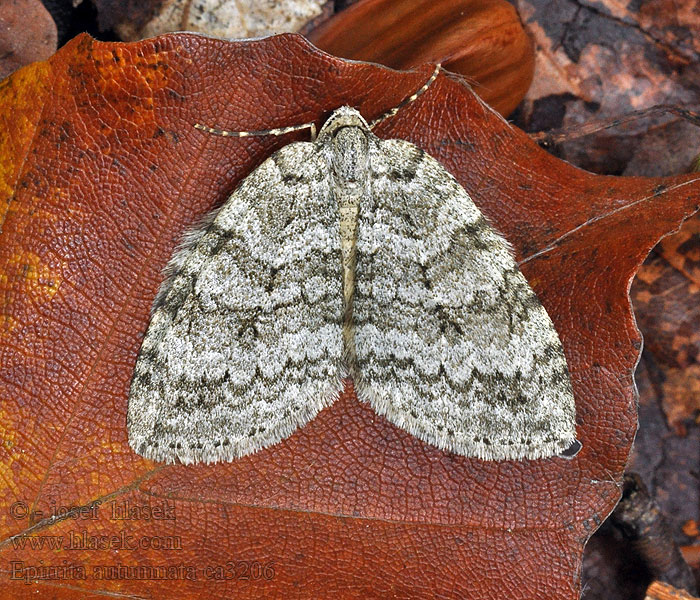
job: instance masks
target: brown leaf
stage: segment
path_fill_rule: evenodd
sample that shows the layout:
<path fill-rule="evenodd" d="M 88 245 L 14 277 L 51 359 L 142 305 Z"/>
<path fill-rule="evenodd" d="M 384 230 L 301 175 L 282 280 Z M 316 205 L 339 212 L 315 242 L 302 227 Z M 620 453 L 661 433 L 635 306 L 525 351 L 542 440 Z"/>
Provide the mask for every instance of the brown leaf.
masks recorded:
<path fill-rule="evenodd" d="M 700 30 L 696 3 L 689 0 L 674 2 L 652 0 L 641 3 L 599 2 L 543 2 L 539 0 L 520 0 L 517 5 L 526 27 L 536 41 L 536 74 L 527 98 L 513 119 L 527 130 L 567 128 L 575 135 L 602 121 L 609 121 L 656 104 L 669 104 L 697 114 L 698 43 Z M 698 398 L 696 367 L 692 358 L 699 323 L 693 282 L 669 263 L 671 254 L 659 255 L 654 251 L 631 286 L 634 305 L 646 346 L 636 373 L 639 392 L 640 425 L 628 467 L 641 473 L 670 521 L 676 544 L 689 543 L 681 531 L 682 521 L 698 517 L 699 493 L 697 477 L 700 430 L 691 420 Z M 666 175 L 685 171 L 698 150 L 698 127 L 671 114 L 632 121 L 588 136 L 571 139 L 553 148 L 553 153 L 579 166 L 600 172 L 633 175 Z M 602 540 L 593 539 L 587 548 L 582 578 L 586 583 L 586 600 L 642 597 L 634 591 L 644 577 L 631 561 L 629 549 L 621 548 L 613 534 Z M 691 227 L 692 218 L 682 229 Z"/>
<path fill-rule="evenodd" d="M 593 121 L 610 119 L 659 104 L 697 106 L 698 67 L 700 63 L 700 21 L 695 0 L 647 0 L 643 2 L 621 2 L 614 0 L 591 2 L 535 0 L 517 0 L 516 5 L 527 30 L 535 40 L 535 77 L 516 121 L 528 131 L 539 131 L 562 127 L 572 127 Z M 667 175 L 683 171 L 698 152 L 697 128 L 677 117 L 666 116 L 642 120 L 558 145 L 555 152 L 558 156 L 583 168 L 600 173 L 634 175 Z"/>
<path fill-rule="evenodd" d="M 689 537 L 700 538 L 700 528 L 698 527 L 698 523 L 694 520 L 690 519 L 684 523 L 683 528 L 683 533 Z"/>
<path fill-rule="evenodd" d="M 645 596 L 645 600 L 697 600 L 699 599 L 685 591 L 674 587 L 662 581 L 654 581 L 648 588 Z"/>
<path fill-rule="evenodd" d="M 32 62 L 47 59 L 57 49 L 57 28 L 51 16 L 39 0 L 3 0 L 0 4 L 0 80 L 17 69 Z"/>
<path fill-rule="evenodd" d="M 696 569 L 700 569 L 700 544 L 695 544 L 697 545 L 682 546 L 681 551 L 686 561 L 692 568 Z"/>
<path fill-rule="evenodd" d="M 662 240 L 650 258 L 640 269 L 632 289 L 632 295 L 640 327 L 644 335 L 647 350 L 653 357 L 662 374 L 659 384 L 664 411 L 671 427 L 683 433 L 683 421 L 693 418 L 700 409 L 700 331 L 697 327 L 700 323 L 700 219 L 696 216 L 687 221 L 679 233 Z"/>
<path fill-rule="evenodd" d="M 101 32 L 117 27 L 121 24 L 128 24 L 134 29 L 140 28 L 162 11 L 173 4 L 173 0 L 91 0 L 96 9 L 98 20 L 98 25 Z"/>
<path fill-rule="evenodd" d="M 322 120 L 333 108 L 350 103 L 371 120 L 409 96 L 429 78 L 432 67 L 405 73 L 333 58 L 293 35 L 236 43 L 178 33 L 133 44 L 105 44 L 79 36 L 50 60 L 15 73 L 0 89 L 3 200 L 0 227 L 2 462 L 0 569 L 7 573 L 6 592 L 19 599 L 48 588 L 56 597 L 70 597 L 76 588 L 109 594 L 177 598 L 323 597 L 364 598 L 577 598 L 583 544 L 614 506 L 636 428 L 633 372 L 641 346 L 626 290 L 637 268 L 658 238 L 676 227 L 700 202 L 698 177 L 618 178 L 590 175 L 548 155 L 482 103 L 457 77 L 443 73 L 421 98 L 378 127 L 377 135 L 411 140 L 441 161 L 469 191 L 476 203 L 514 245 L 522 269 L 550 313 L 563 341 L 574 385 L 581 452 L 575 458 L 491 463 L 444 453 L 398 429 L 357 401 L 352 390 L 286 441 L 230 464 L 167 467 L 141 459 L 128 448 L 125 423 L 127 390 L 161 272 L 184 229 L 226 198 L 243 177 L 276 149 L 303 135 L 216 139 L 193 128 L 197 122 L 234 130 L 253 130 Z M 44 583 L 35 567 L 61 564 L 82 566 L 85 576 Z M 142 509 L 127 520 L 113 518 L 127 503 Z M 53 551 L 48 540 L 77 543 L 73 550 Z M 146 519 L 143 506 L 175 518 Z M 196 580 L 187 579 L 188 567 L 196 568 Z"/>
<path fill-rule="evenodd" d="M 426 63 L 441 63 L 445 68 L 468 78 L 482 99 L 504 115 L 511 113 L 522 99 L 532 80 L 534 57 L 531 41 L 523 29 L 517 14 L 511 5 L 503 0 L 362 0 L 333 17 L 308 34 L 308 38 L 318 47 L 336 56 L 379 63 L 397 69 L 407 69 Z"/>

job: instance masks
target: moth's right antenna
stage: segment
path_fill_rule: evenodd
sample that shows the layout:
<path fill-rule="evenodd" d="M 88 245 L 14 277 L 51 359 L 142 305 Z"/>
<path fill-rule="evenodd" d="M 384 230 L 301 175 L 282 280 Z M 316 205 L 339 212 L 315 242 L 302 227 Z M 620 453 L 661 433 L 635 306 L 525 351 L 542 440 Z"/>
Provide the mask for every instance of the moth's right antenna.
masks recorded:
<path fill-rule="evenodd" d="M 369 123 L 369 128 L 372 129 L 377 125 L 385 120 L 394 116 L 403 108 L 414 101 L 425 92 L 428 88 L 437 78 L 441 70 L 441 65 L 438 63 L 435 67 L 434 71 L 431 76 L 422 87 L 410 96 L 402 101 L 395 107 L 387 111 Z"/>

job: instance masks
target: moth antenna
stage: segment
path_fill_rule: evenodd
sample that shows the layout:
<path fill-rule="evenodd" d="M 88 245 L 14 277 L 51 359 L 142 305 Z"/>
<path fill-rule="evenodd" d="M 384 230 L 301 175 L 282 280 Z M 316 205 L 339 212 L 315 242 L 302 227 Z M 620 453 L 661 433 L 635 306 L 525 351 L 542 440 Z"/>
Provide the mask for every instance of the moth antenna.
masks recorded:
<path fill-rule="evenodd" d="M 425 83 L 423 86 L 410 96 L 402 101 L 396 106 L 390 109 L 369 123 L 370 130 L 385 120 L 395 116 L 401 109 L 417 100 L 437 78 L 441 70 L 441 64 L 437 63 L 431 76 Z"/>
<path fill-rule="evenodd" d="M 238 137 L 238 138 L 269 135 L 280 136 L 289 133 L 306 129 L 310 129 L 312 135 L 312 139 L 315 139 L 316 127 L 315 123 L 312 122 L 299 125 L 295 125 L 281 128 L 277 128 L 253 131 L 229 131 L 211 127 L 197 123 L 193 125 L 195 128 L 214 135 L 225 137 Z"/>
<path fill-rule="evenodd" d="M 221 129 L 197 123 L 193 125 L 195 128 L 210 134 L 225 137 L 236 137 L 240 138 L 247 137 L 271 135 L 278 136 L 306 129 L 310 129 L 310 135 L 311 141 L 315 141 L 317 137 L 317 130 L 315 122 L 306 123 L 279 128 L 251 131 L 233 131 Z M 420 97 L 436 79 L 441 70 L 441 64 L 438 63 L 430 77 L 423 86 L 410 96 L 402 101 L 396 106 L 390 109 L 375 119 L 369 124 L 369 128 L 372 129 L 381 122 L 396 115 L 401 109 L 410 104 Z"/>

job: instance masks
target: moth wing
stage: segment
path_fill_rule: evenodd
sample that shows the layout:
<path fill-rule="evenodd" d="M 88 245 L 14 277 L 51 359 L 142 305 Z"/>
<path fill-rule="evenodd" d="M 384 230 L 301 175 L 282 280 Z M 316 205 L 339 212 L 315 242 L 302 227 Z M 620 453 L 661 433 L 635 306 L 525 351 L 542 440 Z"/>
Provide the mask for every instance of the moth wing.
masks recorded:
<path fill-rule="evenodd" d="M 295 143 L 281 149 L 248 176 L 224 205 L 197 230 L 185 236 L 184 243 L 167 268 L 171 273 L 159 292 L 136 364 L 129 397 L 128 420 L 129 442 L 136 452 L 150 459 L 184 463 L 226 461 L 255 451 L 287 437 L 337 398 L 343 373 L 341 248 L 338 234 L 339 220 L 326 167 L 315 143 Z"/>
<path fill-rule="evenodd" d="M 370 145 L 371 191 L 363 197 L 359 212 L 355 293 L 353 312 L 356 363 L 353 368 L 359 397 L 398 426 L 434 445 L 461 455 L 493 460 L 536 458 L 559 454 L 575 440 L 575 405 L 564 353 L 552 321 L 516 265 L 508 243 L 486 221 L 463 188 L 436 160 L 405 140 L 376 140 Z"/>

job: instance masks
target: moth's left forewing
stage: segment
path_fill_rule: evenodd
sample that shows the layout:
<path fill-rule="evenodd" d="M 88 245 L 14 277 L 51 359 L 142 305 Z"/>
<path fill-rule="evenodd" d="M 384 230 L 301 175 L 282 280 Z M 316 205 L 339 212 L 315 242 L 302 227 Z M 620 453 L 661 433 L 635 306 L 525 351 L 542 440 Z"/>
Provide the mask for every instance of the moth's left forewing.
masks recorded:
<path fill-rule="evenodd" d="M 371 135 L 369 187 L 359 209 L 355 298 L 353 312 L 356 358 L 352 368 L 359 396 L 392 422 L 428 442 L 459 454 L 493 460 L 536 458 L 554 455 L 566 449 L 575 439 L 575 407 L 565 356 L 553 323 L 518 268 L 507 241 L 491 227 L 465 191 L 437 161 L 412 144 L 399 140 L 379 140 Z"/>
<path fill-rule="evenodd" d="M 299 142 L 280 149 L 246 177 L 232 195 L 198 230 L 189 233 L 167 269 L 169 276 L 159 293 L 135 368 L 130 390 L 127 423 L 130 444 L 136 452 L 150 459 L 186 463 L 229 461 L 285 439 L 338 397 L 344 376 L 342 328 L 342 279 L 339 219 L 325 160 L 314 144 Z"/>

